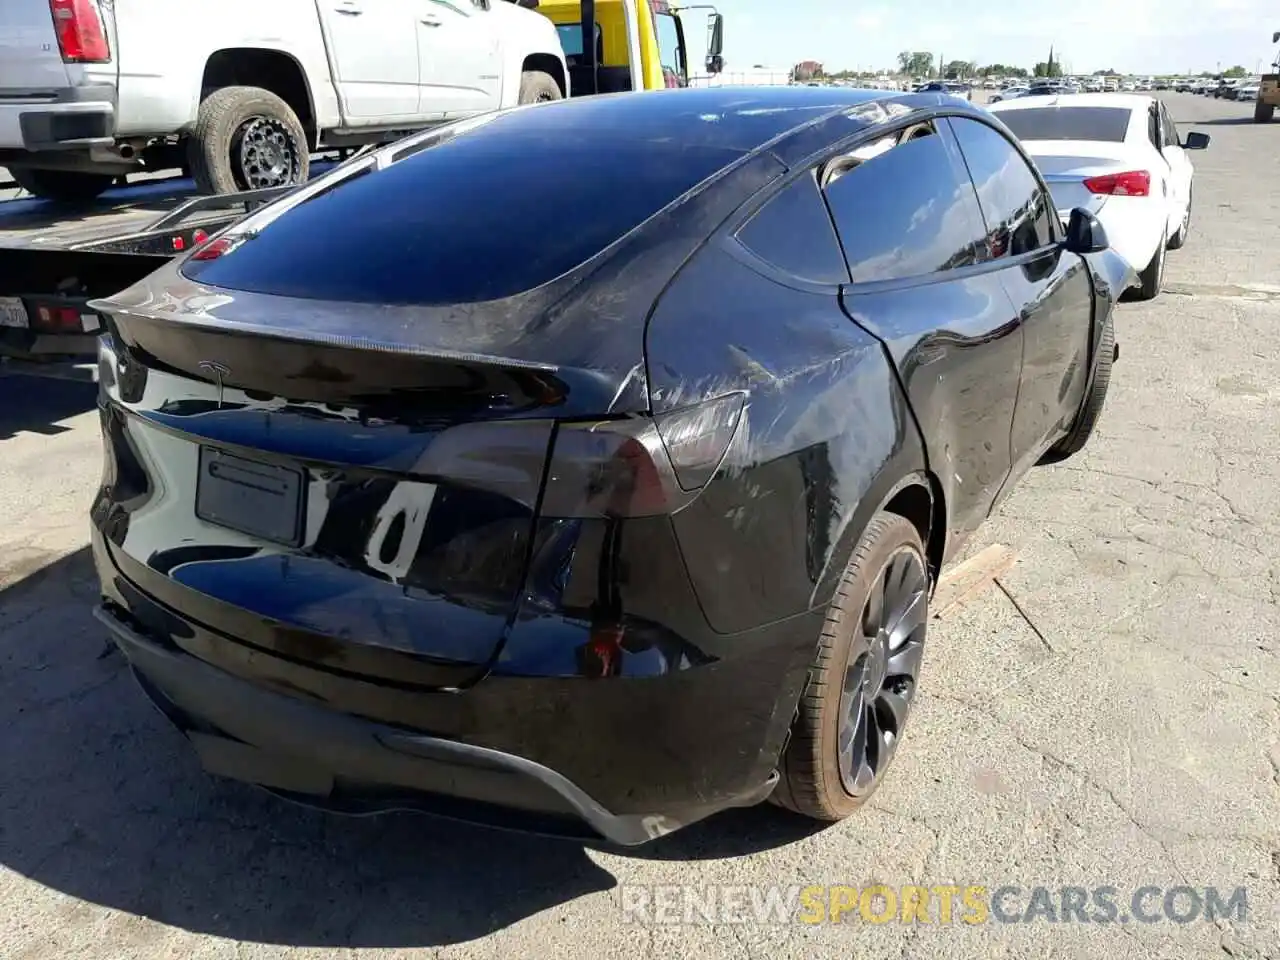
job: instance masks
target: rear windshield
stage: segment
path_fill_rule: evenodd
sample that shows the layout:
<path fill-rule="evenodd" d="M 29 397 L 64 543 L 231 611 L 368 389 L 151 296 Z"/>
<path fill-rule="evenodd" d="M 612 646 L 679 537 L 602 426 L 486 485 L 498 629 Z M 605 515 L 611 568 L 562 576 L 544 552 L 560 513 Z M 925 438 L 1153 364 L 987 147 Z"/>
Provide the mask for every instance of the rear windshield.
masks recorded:
<path fill-rule="evenodd" d="M 1055 140 L 1074 140 L 1123 143 L 1129 126 L 1131 111 L 1127 108 L 1062 106 L 1058 107 L 1026 108 L 999 112 L 998 116 L 1021 141 Z"/>
<path fill-rule="evenodd" d="M 271 220 L 257 236 L 221 259 L 183 264 L 183 273 L 210 285 L 281 296 L 365 303 L 431 305 L 502 299 L 540 286 L 586 262 L 674 200 L 741 156 L 740 152 L 710 145 L 646 137 L 640 129 L 629 135 L 594 136 L 590 129 L 554 123 L 557 104 L 518 111 L 399 161 L 381 171 L 354 176 Z"/>

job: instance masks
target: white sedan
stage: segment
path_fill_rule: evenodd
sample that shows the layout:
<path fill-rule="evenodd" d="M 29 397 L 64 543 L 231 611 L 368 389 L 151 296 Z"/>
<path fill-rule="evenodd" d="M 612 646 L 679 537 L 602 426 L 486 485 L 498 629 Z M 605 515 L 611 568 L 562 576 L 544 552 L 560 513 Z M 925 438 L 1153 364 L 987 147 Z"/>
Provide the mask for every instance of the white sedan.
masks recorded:
<path fill-rule="evenodd" d="M 990 103 L 996 103 L 1008 101 L 1024 96 L 1029 92 L 1029 87 L 1025 85 L 1013 85 L 1003 89 L 997 93 L 991 98 Z"/>
<path fill-rule="evenodd" d="M 1163 285 L 1166 250 L 1183 246 L 1191 224 L 1194 169 L 1186 151 L 1208 147 L 1209 136 L 1195 131 L 1182 139 L 1162 103 L 1153 97 L 1127 94 L 1080 94 L 1067 97 L 1030 97 L 992 105 L 991 111 L 1015 134 L 1041 170 L 1063 222 L 1077 206 L 1089 210 L 1103 223 L 1111 246 L 1139 273 L 1141 299 L 1153 299 Z"/>

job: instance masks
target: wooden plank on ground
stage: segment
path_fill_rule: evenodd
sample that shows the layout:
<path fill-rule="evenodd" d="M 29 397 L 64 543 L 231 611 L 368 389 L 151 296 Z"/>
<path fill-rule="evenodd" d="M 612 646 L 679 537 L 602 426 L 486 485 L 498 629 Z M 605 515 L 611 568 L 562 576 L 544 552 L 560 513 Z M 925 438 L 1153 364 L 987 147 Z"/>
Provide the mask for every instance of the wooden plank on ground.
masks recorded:
<path fill-rule="evenodd" d="M 982 593 L 1013 566 L 1017 559 L 1016 553 L 1010 548 L 1001 544 L 993 544 L 944 573 L 938 583 L 932 603 L 933 616 L 938 619 L 945 618 Z"/>

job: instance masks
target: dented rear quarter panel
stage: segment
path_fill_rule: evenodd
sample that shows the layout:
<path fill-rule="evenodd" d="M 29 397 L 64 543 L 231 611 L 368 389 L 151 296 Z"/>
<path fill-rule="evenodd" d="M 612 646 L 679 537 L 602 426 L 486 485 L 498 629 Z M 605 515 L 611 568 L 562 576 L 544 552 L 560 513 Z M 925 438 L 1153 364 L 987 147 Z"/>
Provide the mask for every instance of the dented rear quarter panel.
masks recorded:
<path fill-rule="evenodd" d="M 843 314 L 837 296 L 801 292 L 764 277 L 713 242 L 683 270 L 657 306 L 647 331 L 648 375 L 655 414 L 735 390 L 748 394 L 743 419 L 719 473 L 699 498 L 672 518 L 682 553 L 707 619 L 717 632 L 730 633 L 782 619 L 828 602 L 866 525 L 903 477 L 925 470 L 924 452 L 892 366 L 881 344 Z"/>

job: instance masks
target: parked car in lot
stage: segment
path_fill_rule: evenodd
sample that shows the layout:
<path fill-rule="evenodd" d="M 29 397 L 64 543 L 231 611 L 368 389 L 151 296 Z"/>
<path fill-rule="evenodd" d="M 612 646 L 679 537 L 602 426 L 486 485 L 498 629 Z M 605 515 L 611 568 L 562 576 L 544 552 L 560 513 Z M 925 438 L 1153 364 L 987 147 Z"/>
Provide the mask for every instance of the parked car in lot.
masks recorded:
<path fill-rule="evenodd" d="M 992 111 L 1020 140 L 1048 182 L 1060 216 L 1067 217 L 1074 208 L 1088 209 L 1104 224 L 1112 247 L 1140 272 L 1140 297 L 1154 299 L 1162 288 L 1167 249 L 1178 249 L 1185 243 L 1191 226 L 1194 167 L 1186 151 L 1205 148 L 1210 142 L 1207 134 L 1195 132 L 1182 139 L 1162 102 L 1148 95 L 1085 95 L 1051 100 L 1029 99 L 993 106 Z"/>
<path fill-rule="evenodd" d="M 1239 101 L 1252 103 L 1257 101 L 1259 93 L 1261 87 L 1261 83 L 1256 81 L 1250 81 L 1241 84 L 1236 88 L 1235 95 L 1235 99 Z"/>
<path fill-rule="evenodd" d="M 1003 89 L 991 97 L 989 103 L 996 103 L 1015 99 L 1027 95 L 1030 89 L 1027 85 L 1013 85 Z"/>
<path fill-rule="evenodd" d="M 1034 165 L 987 112 L 951 97 L 828 88 L 674 90 L 640 97 L 586 98 L 490 115 L 385 147 L 299 188 L 95 308 L 110 318 L 100 360 L 105 476 L 92 508 L 92 544 L 104 601 L 97 613 L 162 711 L 186 734 L 207 768 L 322 807 L 354 813 L 403 808 L 639 844 L 720 809 L 766 798 L 817 820 L 841 819 L 867 801 L 898 751 L 919 688 L 931 588 L 941 567 L 1034 463 L 1070 456 L 1085 444 L 1102 410 L 1115 354 L 1112 306 L 1133 275 L 1090 212 L 1076 211 L 1065 231 Z M 556 176 L 511 177 L 511 159 Z M 620 191 L 617 170 L 645 170 Z"/>
<path fill-rule="evenodd" d="M 972 100 L 972 88 L 965 82 L 943 80 L 941 81 L 931 81 L 924 84 L 919 88 L 919 92 L 930 93 L 942 93 L 959 99 Z"/>

